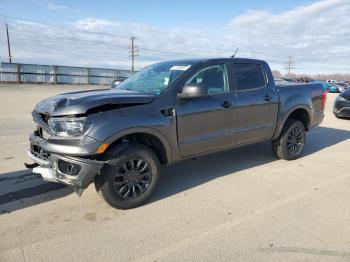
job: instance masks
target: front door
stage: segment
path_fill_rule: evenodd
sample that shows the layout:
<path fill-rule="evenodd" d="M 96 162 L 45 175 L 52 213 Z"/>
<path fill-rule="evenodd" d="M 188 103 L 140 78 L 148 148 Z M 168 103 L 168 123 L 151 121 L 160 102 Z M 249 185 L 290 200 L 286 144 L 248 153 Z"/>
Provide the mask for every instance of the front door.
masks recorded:
<path fill-rule="evenodd" d="M 185 84 L 199 84 L 208 88 L 209 96 L 206 97 L 194 98 L 183 100 L 178 100 L 176 108 L 177 116 L 178 142 L 181 156 L 189 156 L 195 154 L 216 150 L 223 148 L 229 147 L 235 144 L 235 112 L 234 108 L 235 96 L 234 92 L 229 92 L 229 83 L 225 64 L 211 65 L 201 69 L 188 80 Z"/>

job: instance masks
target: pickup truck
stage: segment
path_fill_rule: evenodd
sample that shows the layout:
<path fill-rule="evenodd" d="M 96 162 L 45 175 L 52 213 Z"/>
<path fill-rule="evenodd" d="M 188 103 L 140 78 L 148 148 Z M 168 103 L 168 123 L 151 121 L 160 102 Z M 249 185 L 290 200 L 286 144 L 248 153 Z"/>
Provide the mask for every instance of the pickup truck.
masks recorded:
<path fill-rule="evenodd" d="M 163 62 L 151 65 L 138 72 L 113 88 L 102 90 L 85 91 L 62 94 L 44 100 L 37 105 L 32 113 L 37 128 L 30 137 L 30 148 L 27 153 L 34 163 L 26 166 L 33 168 L 33 172 L 41 175 L 44 180 L 63 183 L 73 186 L 79 196 L 89 184 L 94 183 L 97 191 L 111 206 L 121 209 L 133 208 L 145 203 L 155 189 L 159 176 L 161 166 L 197 156 L 268 140 L 272 142 L 272 149 L 278 158 L 292 160 L 299 157 L 305 145 L 305 132 L 323 121 L 326 96 L 321 84 L 304 84 L 285 86 L 276 86 L 270 68 L 266 62 L 259 60 L 236 58 L 222 58 L 218 59 L 194 59 Z"/>

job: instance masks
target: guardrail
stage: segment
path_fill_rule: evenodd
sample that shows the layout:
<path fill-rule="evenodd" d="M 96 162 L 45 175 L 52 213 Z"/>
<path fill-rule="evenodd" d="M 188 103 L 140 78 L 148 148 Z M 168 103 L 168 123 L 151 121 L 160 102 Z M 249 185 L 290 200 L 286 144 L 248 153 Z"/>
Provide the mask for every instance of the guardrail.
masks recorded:
<path fill-rule="evenodd" d="M 2 62 L 0 68 L 0 82 L 7 83 L 40 83 L 63 84 L 103 84 L 110 85 L 114 79 L 124 79 L 132 75 L 134 72 L 130 70 L 109 69 L 84 67 L 76 67 L 53 65 L 38 65 L 34 64 L 8 63 Z"/>

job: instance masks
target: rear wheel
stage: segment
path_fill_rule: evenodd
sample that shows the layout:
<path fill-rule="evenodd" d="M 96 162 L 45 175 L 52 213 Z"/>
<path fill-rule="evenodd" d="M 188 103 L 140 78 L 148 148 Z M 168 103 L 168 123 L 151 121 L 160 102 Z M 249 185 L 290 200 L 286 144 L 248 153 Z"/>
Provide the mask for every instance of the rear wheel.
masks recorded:
<path fill-rule="evenodd" d="M 108 204 L 119 209 L 127 209 L 136 207 L 146 202 L 153 192 L 157 183 L 159 175 L 159 162 L 157 157 L 153 151 L 146 146 L 139 144 L 131 144 L 123 151 L 114 156 L 105 167 L 95 182 L 95 186 L 97 191 Z"/>
<path fill-rule="evenodd" d="M 283 129 L 282 133 L 278 139 L 272 142 L 272 147 L 274 152 L 277 157 L 287 160 L 291 160 L 295 159 L 299 157 L 304 147 L 305 143 L 305 129 L 304 125 L 301 121 L 293 119 L 289 119 L 286 123 Z"/>

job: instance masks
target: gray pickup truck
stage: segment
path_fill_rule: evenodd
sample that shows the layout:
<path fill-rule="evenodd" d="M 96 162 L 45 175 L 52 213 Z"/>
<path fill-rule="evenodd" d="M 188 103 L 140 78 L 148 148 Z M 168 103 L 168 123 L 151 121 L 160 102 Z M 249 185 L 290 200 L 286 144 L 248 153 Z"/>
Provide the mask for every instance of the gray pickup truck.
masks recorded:
<path fill-rule="evenodd" d="M 26 152 L 35 164 L 27 165 L 46 180 L 63 183 L 74 186 L 79 196 L 89 184 L 94 183 L 97 191 L 113 207 L 123 209 L 133 208 L 142 204 L 148 199 L 156 187 L 161 165 L 168 165 L 184 159 L 267 140 L 271 140 L 273 150 L 278 158 L 292 160 L 301 155 L 305 142 L 305 132 L 323 121 L 326 93 L 320 84 L 311 84 L 284 86 L 276 86 L 270 69 L 267 63 L 259 60 L 232 58 L 221 59 L 200 59 L 182 60 L 158 63 L 143 69 L 115 87 L 110 89 L 68 93 L 55 96 L 42 101 L 35 108 L 31 114 L 38 127 L 30 137 L 30 149 Z"/>

